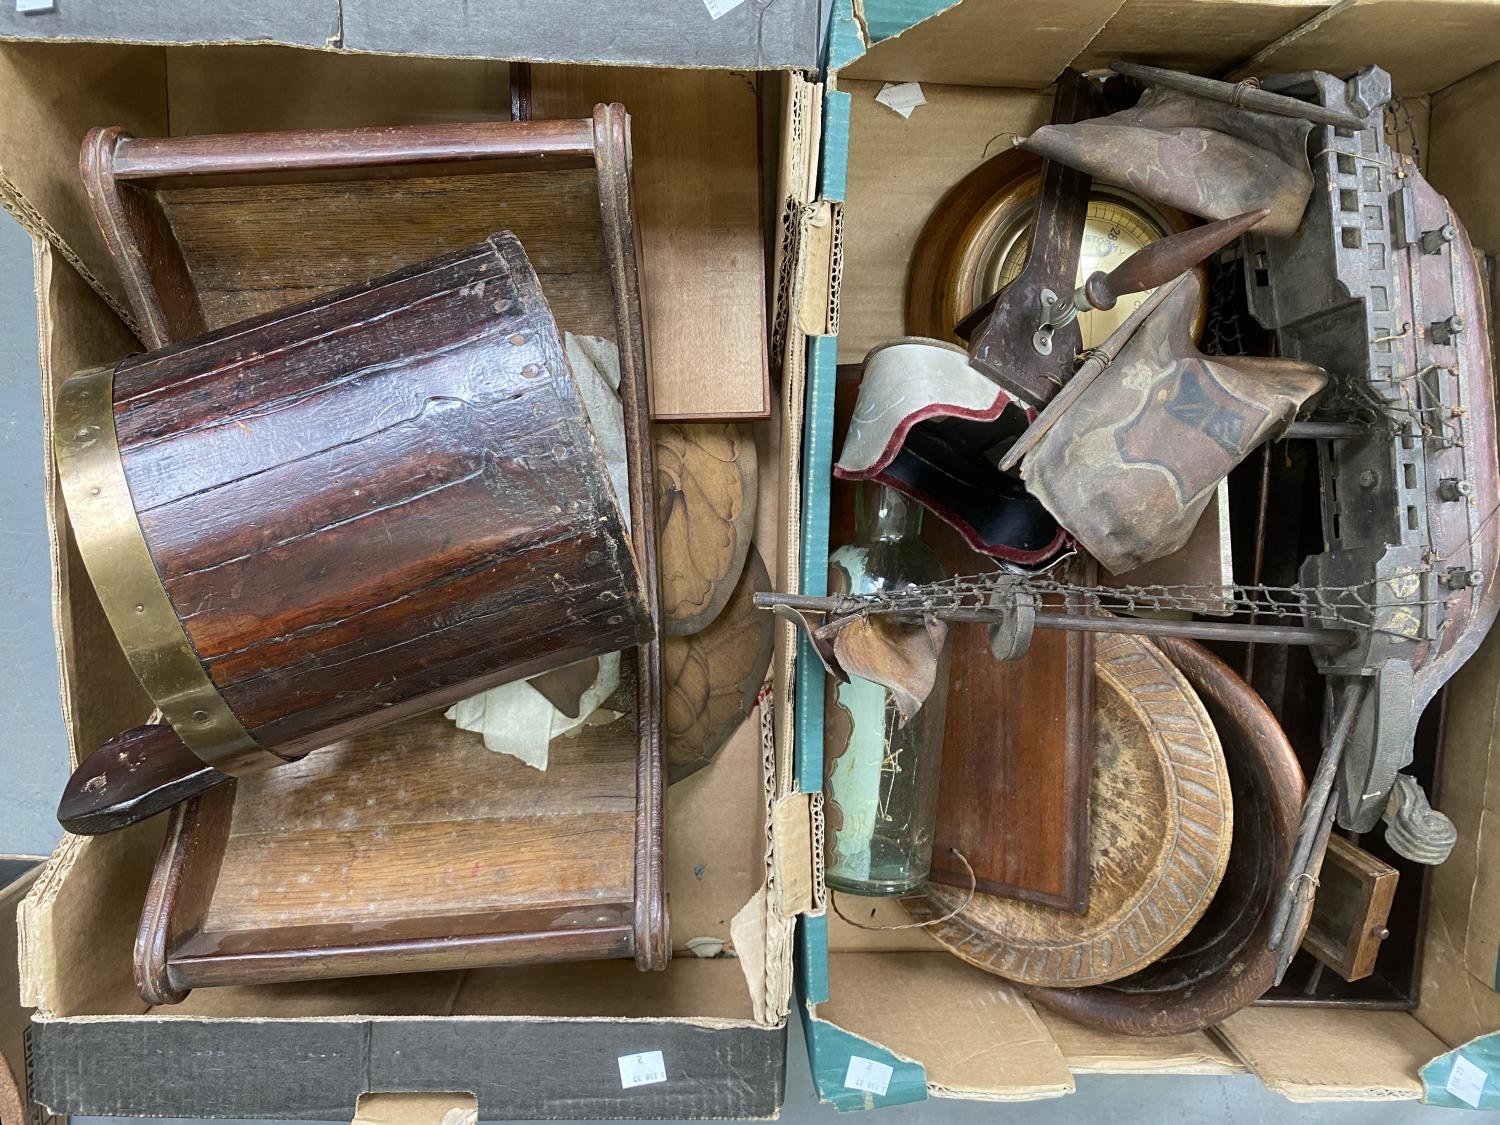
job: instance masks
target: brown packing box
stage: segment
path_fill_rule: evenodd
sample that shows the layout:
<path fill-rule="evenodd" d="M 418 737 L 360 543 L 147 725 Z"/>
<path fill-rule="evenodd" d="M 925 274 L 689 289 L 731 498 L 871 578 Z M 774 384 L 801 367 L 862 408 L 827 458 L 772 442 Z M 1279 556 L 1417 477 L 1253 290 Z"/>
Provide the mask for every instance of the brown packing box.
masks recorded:
<path fill-rule="evenodd" d="M 45 1114 L 31 1102 L 29 1095 L 29 1020 L 31 1012 L 19 1003 L 16 914 L 22 900 L 40 872 L 43 857 L 2 854 L 0 858 L 0 989 L 4 990 L 0 995 L 0 1122 L 35 1120 L 35 1125 L 44 1125 Z"/>
<path fill-rule="evenodd" d="M 848 101 L 847 187 L 830 191 L 842 221 L 837 361 L 858 362 L 872 344 L 901 335 L 907 264 L 915 239 L 942 194 L 997 147 L 1045 122 L 1052 103 L 1048 86 L 1066 65 L 1091 69 L 1119 57 L 1222 75 L 1247 62 L 1253 75 L 1318 68 L 1345 75 L 1370 62 L 1387 68 L 1412 115 L 1426 173 L 1466 224 L 1477 246 L 1500 252 L 1500 152 L 1493 139 L 1500 108 L 1500 4 L 1489 0 L 1348 0 L 1339 4 L 1274 0 L 1065 0 L 1040 8 L 1029 0 L 967 0 L 952 6 L 841 2 L 834 11 L 828 81 L 836 120 L 842 94 Z M 806 955 L 807 1036 L 822 1096 L 849 1105 L 886 1103 L 843 1085 L 848 1059 L 862 1051 L 912 1074 L 910 1098 L 928 1094 L 999 1101 L 1055 1096 L 1072 1090 L 1074 1073 L 1248 1069 L 1291 1099 L 1416 1099 L 1425 1092 L 1419 1069 L 1435 1056 L 1500 1028 L 1500 998 L 1494 990 L 1500 929 L 1500 843 L 1492 820 L 1500 777 L 1496 724 L 1500 694 L 1500 635 L 1493 635 L 1448 689 L 1438 806 L 1456 821 L 1461 839 L 1451 859 L 1432 874 L 1420 1004 L 1412 1013 L 1253 1007 L 1210 1033 L 1154 1041 L 1089 1031 L 1034 1008 L 1004 982 L 961 963 L 918 930 L 874 933 L 849 926 L 827 909 L 827 969 L 813 941 Z M 926 102 L 905 119 L 874 100 L 884 82 L 920 81 Z M 873 925 L 907 920 L 898 906 L 844 898 L 841 907 Z M 900 11 L 938 12 L 894 35 Z M 824 164 L 836 166 L 843 153 L 829 151 Z"/>
<path fill-rule="evenodd" d="M 485 1118 L 769 1116 L 782 1098 L 793 919 L 811 898 L 809 802 L 793 792 L 789 737 L 763 752 L 760 722 L 752 715 L 710 767 L 669 789 L 667 854 L 674 958 L 663 973 L 641 974 L 627 961 L 380 977 L 324 983 L 197 990 L 179 1007 L 148 1009 L 132 981 L 132 942 L 163 825 L 160 818 L 105 837 L 65 837 L 20 908 L 19 933 L 23 1000 L 34 1007 L 37 1098 L 57 1112 L 145 1116 L 350 1119 L 361 1097 L 372 1092 L 464 1094 Z M 496 118 L 510 113 L 506 63 L 307 51 L 275 46 L 182 46 L 0 42 L 0 201 L 34 234 L 44 403 L 71 372 L 140 350 L 119 316 L 123 292 L 87 206 L 76 167 L 83 134 L 93 125 L 118 124 L 141 136 Z M 75 759 L 152 711 L 118 649 L 78 557 L 49 459 L 47 489 L 63 711 Z M 775 244 L 767 247 L 767 289 L 783 308 L 801 289 L 795 235 L 810 193 L 818 119 L 816 89 L 789 72 L 732 76 L 759 99 L 764 142 L 762 195 Z M 779 466 L 800 425 L 803 334 L 781 317 L 774 332 L 791 358 L 772 386 L 771 418 L 755 425 L 761 466 L 757 543 L 777 579 L 794 563 L 783 548 L 797 508 Z M 622 1090 L 619 1055 L 661 1049 L 668 1080 Z M 632 82 L 663 81 L 665 71 L 609 71 L 611 95 L 630 106 Z M 776 730 L 786 734 L 789 658 L 784 640 L 776 660 Z M 686 948 L 698 936 L 722 939 L 732 955 L 699 960 Z M 377 1121 L 404 1112 L 369 1101 L 360 1112 Z"/>

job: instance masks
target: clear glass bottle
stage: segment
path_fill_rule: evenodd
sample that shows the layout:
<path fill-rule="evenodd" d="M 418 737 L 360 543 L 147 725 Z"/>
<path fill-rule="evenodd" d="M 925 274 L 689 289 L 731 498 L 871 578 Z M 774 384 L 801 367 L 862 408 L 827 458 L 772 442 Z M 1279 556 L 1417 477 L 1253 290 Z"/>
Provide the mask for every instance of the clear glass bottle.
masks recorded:
<path fill-rule="evenodd" d="M 931 694 L 904 728 L 888 689 L 856 676 L 846 685 L 830 680 L 825 698 L 825 758 L 826 878 L 835 890 L 862 895 L 899 895 L 925 883 L 930 869 L 940 770 L 948 671 L 948 646 L 944 646 Z M 947 576 L 941 562 L 920 538 L 922 507 L 898 491 L 872 482 L 859 484 L 855 540 L 830 556 L 830 592 L 870 593 L 939 580 Z"/>

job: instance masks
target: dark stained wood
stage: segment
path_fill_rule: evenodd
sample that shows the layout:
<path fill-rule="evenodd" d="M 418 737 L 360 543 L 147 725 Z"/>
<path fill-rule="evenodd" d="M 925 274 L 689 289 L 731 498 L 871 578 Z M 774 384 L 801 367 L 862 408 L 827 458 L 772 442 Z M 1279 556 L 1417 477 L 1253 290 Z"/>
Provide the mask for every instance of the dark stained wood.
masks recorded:
<path fill-rule="evenodd" d="M 957 847 L 972 866 L 978 888 L 1078 913 L 1087 908 L 1089 782 L 1093 758 L 1093 636 L 1076 632 L 1039 632 L 1024 659 L 1001 663 L 993 658 L 983 626 L 958 624 L 949 628 L 950 666 L 932 880 L 967 887 L 970 873 L 948 850 Z M 992 566 L 943 521 L 929 518 L 923 521 L 923 538 L 937 553 L 950 574 L 980 574 Z M 835 478 L 831 485 L 830 543 L 848 543 L 854 536 L 855 485 Z M 839 449 L 857 398 L 861 370 L 857 364 L 839 367 L 833 448 Z"/>
<path fill-rule="evenodd" d="M 1091 1027 L 1137 1035 L 1174 1035 L 1209 1027 L 1258 999 L 1273 983 L 1276 958 L 1266 947 L 1273 888 L 1289 861 L 1305 787 L 1297 759 L 1274 717 L 1259 695 L 1223 663 L 1195 642 L 1162 636 L 1154 641 L 1189 680 L 1219 732 L 1236 798 L 1234 834 L 1226 875 L 1208 910 L 1178 947 L 1156 965 L 1111 986 L 1078 989 L 1026 988 L 1029 998 Z"/>
<path fill-rule="evenodd" d="M 66 831 L 85 835 L 109 832 L 165 810 L 230 780 L 229 776 L 199 760 L 170 725 L 159 723 L 137 726 L 110 739 L 86 757 L 69 780 L 56 815 Z M 122 773 L 130 779 L 131 800 L 120 801 L 118 778 Z"/>
<path fill-rule="evenodd" d="M 1044 357 L 1033 350 L 1032 337 L 1041 319 L 1039 296 L 1044 287 L 1063 297 L 1073 291 L 1091 183 L 1091 176 L 1050 160 L 1044 162 L 1030 253 L 1021 273 L 998 296 L 991 313 L 976 329 L 969 346 L 972 364 L 1034 407 L 1044 405 L 1072 373 L 1074 357 L 1083 348 L 1077 320 L 1054 332 L 1051 353 Z M 1068 68 L 1058 80 L 1052 121 L 1067 124 L 1093 116 L 1098 110 L 1098 97 L 1083 74 Z"/>
<path fill-rule="evenodd" d="M 154 196 L 142 187 L 119 182 L 114 171 L 115 156 L 126 134 L 118 127 L 92 129 L 85 139 L 80 158 L 80 173 L 97 218 L 124 282 L 137 323 L 136 330 L 147 347 L 159 347 L 171 340 L 194 336 L 207 326 L 186 263 L 164 213 Z"/>
<path fill-rule="evenodd" d="M 995 661 L 984 626 L 959 624 L 950 629 L 951 658 L 941 782 L 934 846 L 933 881 L 967 887 L 971 876 L 951 852 L 956 848 L 968 861 L 981 890 L 1075 912 L 1089 908 L 1089 795 L 1093 753 L 1093 634 L 1074 632 L 1038 632 L 1027 654 L 1016 661 Z M 931 521 L 928 540 L 950 569 L 967 563 L 972 573 L 974 557 L 960 536 L 940 521 Z"/>
<path fill-rule="evenodd" d="M 174 808 L 157 862 L 148 887 L 134 950 L 134 972 L 137 989 L 148 1004 L 175 1004 L 186 998 L 188 986 L 173 980 L 169 962 L 176 946 L 199 931 L 211 900 L 229 835 L 235 786 L 231 782 Z"/>
<path fill-rule="evenodd" d="M 629 484 L 633 542 L 641 572 L 646 575 L 645 594 L 652 621 L 659 627 L 650 640 L 638 647 L 637 708 L 641 717 L 637 775 L 634 923 L 635 960 L 640 970 L 663 969 L 670 956 L 665 883 L 665 773 L 661 726 L 662 671 L 657 520 L 653 482 L 655 478 L 641 276 L 641 252 L 633 190 L 629 116 L 620 104 L 595 106 L 593 132 L 602 238 L 614 303 L 620 363 L 620 388 L 630 465 Z"/>
<path fill-rule="evenodd" d="M 286 330 L 283 306 L 511 226 L 542 260 L 541 287 L 508 285 L 494 270 L 442 295 L 464 309 L 428 351 L 422 374 L 440 388 L 391 377 L 395 355 L 329 323 L 297 352 L 260 352 L 264 378 L 247 385 L 216 377 L 210 361 L 172 413 L 167 386 L 183 390 L 177 360 L 146 357 L 125 372 L 120 426 L 141 452 L 131 484 L 154 546 L 176 562 L 169 578 L 190 631 L 232 703 L 271 716 L 279 692 L 296 706 L 254 729 L 263 738 L 292 737 L 317 714 L 328 725 L 292 746 L 339 745 L 241 783 L 231 839 L 217 794 L 178 810 L 162 854 L 138 952 L 162 1003 L 195 986 L 628 955 L 643 969 L 661 968 L 670 954 L 665 890 L 659 639 L 630 628 L 637 614 L 658 620 L 655 514 L 638 244 L 632 199 L 629 118 L 620 106 L 597 106 L 591 121 L 327 133 L 259 138 L 253 158 L 236 154 L 234 137 L 132 145 L 124 174 L 157 187 L 213 320 L 225 324 L 251 314 Z M 613 705 L 628 717 L 554 749 L 545 776 L 514 764 L 502 782 L 481 782 L 488 751 L 448 768 L 420 751 L 476 739 L 419 713 L 494 683 L 555 666 L 562 637 L 591 623 L 596 652 L 644 635 Z M 556 378 L 561 351 L 552 333 L 492 331 L 482 313 L 515 314 L 546 296 L 566 328 L 613 338 L 619 347 L 633 523 L 628 549 L 591 485 L 580 492 L 559 452 L 576 420 Z M 275 855 L 251 847 L 301 823 L 327 853 L 372 864 L 354 896 L 265 893 L 265 877 L 303 875 L 281 842 Z M 407 679 L 418 694 L 398 700 L 377 680 L 378 731 L 337 686 L 417 642 L 433 649 Z M 469 680 L 463 692 L 425 689 L 472 670 L 483 642 L 494 652 L 510 629 L 527 636 L 508 672 Z M 434 869 L 476 857 L 513 896 L 504 903 Z M 216 596 L 226 585 L 275 607 L 280 627 L 247 613 L 226 622 Z M 569 609 L 555 635 L 516 624 L 516 604 L 528 598 Z M 311 450 L 297 443 L 331 410 L 356 440 Z M 634 557 L 640 587 L 605 609 L 602 576 Z M 186 426 L 207 446 L 177 477 L 160 469 Z M 464 786 L 507 794 L 512 811 L 487 816 L 458 797 Z M 370 552 L 319 551 L 315 539 L 330 528 L 372 541 Z M 300 919 L 255 917 L 252 890 L 301 909 Z M 501 498 L 534 514 L 536 529 L 497 517 Z M 431 263 L 405 270 L 396 284 L 420 287 Z M 508 585 L 493 576 L 496 555 L 515 560 Z M 407 638 L 396 605 L 427 624 Z M 211 911 L 184 888 L 213 885 Z M 369 823 L 406 808 L 404 829 Z M 531 872 L 534 895 L 506 867 L 513 861 Z M 497 356 L 498 363 L 465 363 L 464 350 Z M 362 929 L 374 903 L 387 905 L 373 930 Z M 404 753 L 365 755 L 387 738 Z M 576 533 L 592 506 L 603 526 Z M 266 580 L 252 558 L 295 582 Z M 390 470 L 371 480 L 366 463 L 383 460 Z M 278 183 L 282 207 L 256 189 Z M 173 905 L 191 898 L 195 909 L 178 918 Z M 131 303 L 155 299 L 144 281 Z M 489 396 L 485 373 L 507 389 Z M 128 231 L 109 241 L 125 255 Z M 296 512 L 275 497 L 301 496 Z M 444 503 L 465 518 L 441 518 Z"/>
<path fill-rule="evenodd" d="M 263 744 L 291 758 L 327 741 L 327 731 L 445 705 L 498 682 L 628 645 L 650 635 L 650 613 L 602 465 L 586 455 L 587 423 L 539 285 L 515 239 L 506 235 L 391 276 L 122 363 L 115 376 L 115 416 L 122 461 L 159 574 L 201 661 L 243 724 Z M 320 486 L 332 461 L 348 465 L 334 489 Z M 388 440 L 414 428 L 413 440 Z"/>
<path fill-rule="evenodd" d="M 984 247 L 993 231 L 994 200 L 1024 193 L 1038 177 L 1041 159 L 1020 149 L 1010 148 L 984 161 L 950 189 L 929 217 L 917 241 L 908 269 L 904 309 L 906 333 L 963 344 L 954 328 L 974 311 L 972 293 Z"/>
<path fill-rule="evenodd" d="M 117 180 L 142 182 L 187 177 L 197 178 L 270 173 L 284 175 L 302 172 L 462 163 L 471 164 L 507 158 L 533 166 L 593 163 L 596 147 L 590 123 L 586 118 L 544 121 L 445 123 L 417 127 L 395 126 L 137 139 L 117 131 L 111 171 Z"/>

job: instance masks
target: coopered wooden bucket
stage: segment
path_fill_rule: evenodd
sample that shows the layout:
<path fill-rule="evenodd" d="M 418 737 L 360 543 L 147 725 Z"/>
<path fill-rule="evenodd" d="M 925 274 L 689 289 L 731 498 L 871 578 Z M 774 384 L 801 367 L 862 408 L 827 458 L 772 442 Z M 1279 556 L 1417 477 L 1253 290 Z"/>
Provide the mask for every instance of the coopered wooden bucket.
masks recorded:
<path fill-rule="evenodd" d="M 483 243 L 363 284 L 66 380 L 56 405 L 54 436 L 63 491 L 81 554 L 124 653 L 168 723 L 136 728 L 106 744 L 79 768 L 58 815 L 75 830 L 108 830 L 224 778 L 295 760 L 316 747 L 456 701 L 487 687 L 650 639 L 655 627 L 628 530 L 535 274 L 515 236 L 502 232 Z"/>

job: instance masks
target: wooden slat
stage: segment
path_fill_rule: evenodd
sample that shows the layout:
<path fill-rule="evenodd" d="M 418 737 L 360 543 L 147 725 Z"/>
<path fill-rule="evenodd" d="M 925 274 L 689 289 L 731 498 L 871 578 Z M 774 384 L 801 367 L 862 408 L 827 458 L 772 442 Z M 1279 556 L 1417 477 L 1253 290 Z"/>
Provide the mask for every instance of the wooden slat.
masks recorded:
<path fill-rule="evenodd" d="M 594 67 L 535 66 L 532 73 L 532 106 L 536 118 L 586 116 L 595 102 L 622 102 L 631 115 L 637 217 L 644 272 L 643 299 L 651 361 L 650 386 L 653 417 L 660 419 L 703 419 L 765 416 L 769 413 L 763 236 L 759 162 L 758 99 L 752 76 L 743 73 L 677 70 L 619 70 Z"/>
<path fill-rule="evenodd" d="M 180 244 L 210 327 L 220 326 L 414 263 L 509 229 L 521 240 L 559 325 L 566 330 L 615 338 L 613 303 L 599 234 L 597 189 L 592 169 L 224 187 L 185 187 L 159 192 L 159 199 Z"/>

